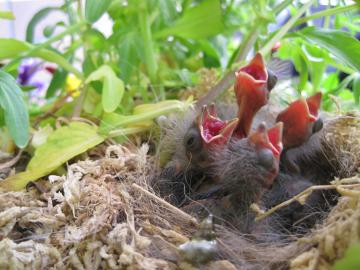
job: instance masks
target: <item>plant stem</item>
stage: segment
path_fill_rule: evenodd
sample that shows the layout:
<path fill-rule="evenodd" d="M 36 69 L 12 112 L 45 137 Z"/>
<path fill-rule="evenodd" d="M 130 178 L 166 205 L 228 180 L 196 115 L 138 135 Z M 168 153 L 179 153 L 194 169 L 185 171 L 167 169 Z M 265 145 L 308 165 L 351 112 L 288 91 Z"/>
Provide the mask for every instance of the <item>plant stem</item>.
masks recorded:
<path fill-rule="evenodd" d="M 21 59 L 29 56 L 34 53 L 51 45 L 52 43 L 61 39 L 67 35 L 76 32 L 86 24 L 86 22 L 80 22 L 78 23 L 73 25 L 68 28 L 64 31 L 54 36 L 43 43 L 35 45 L 29 50 L 22 53 L 18 56 L 9 62 L 9 63 L 5 66 L 10 67 L 21 60 Z M 83 77 L 81 73 L 74 68 L 72 71 L 75 75 L 81 79 Z"/>
<path fill-rule="evenodd" d="M 240 48 L 239 52 L 236 58 L 235 63 L 241 61 L 245 59 L 251 49 L 254 45 L 260 33 L 260 29 L 262 28 L 262 25 L 255 24 L 252 30 L 245 41 Z"/>
<path fill-rule="evenodd" d="M 155 57 L 153 39 L 152 41 L 151 25 L 148 12 L 147 5 L 147 1 L 139 1 L 138 3 L 140 12 L 139 10 L 138 16 L 140 31 L 142 38 L 144 47 L 145 61 L 147 72 L 158 99 L 163 100 L 165 97 L 162 87 L 158 87 L 158 83 L 157 72 L 158 68 Z"/>
<path fill-rule="evenodd" d="M 218 96 L 231 86 L 235 77 L 235 73 L 236 69 L 232 69 L 213 87 L 209 91 L 209 92 L 196 103 L 196 109 L 197 111 L 201 110 L 202 106 L 211 102 Z M 251 49 L 254 45 L 260 33 L 261 25 L 255 24 L 249 35 L 246 39 L 245 43 L 242 44 L 238 54 L 236 58 L 235 63 L 245 59 L 247 55 Z M 306 10 L 310 6 L 314 0 L 312 0 L 307 3 L 305 9 L 303 5 L 304 11 L 300 12 L 291 19 L 284 25 L 282 29 L 286 29 L 284 28 L 287 27 L 286 31 L 280 35 L 276 36 L 276 35 L 269 41 L 267 45 L 272 44 L 269 51 L 282 36 L 291 28 L 294 23 Z M 285 1 L 274 8 L 276 14 L 280 13 L 280 12 L 293 2 L 291 1 Z"/>
<path fill-rule="evenodd" d="M 296 25 L 315 19 L 319 18 L 333 15 L 358 9 L 358 5 L 356 4 L 352 4 L 354 5 L 343 6 L 329 9 L 318 12 L 305 17 L 299 19 L 295 24 Z"/>
<path fill-rule="evenodd" d="M 122 128 L 110 131 L 108 135 L 109 138 L 121 136 L 129 135 L 142 132 L 149 130 L 149 128 L 147 127 L 134 127 L 132 128 Z"/>
<path fill-rule="evenodd" d="M 275 14 L 279 14 L 282 11 L 289 5 L 294 1 L 291 0 L 287 0 L 282 2 L 281 3 L 274 7 L 273 11 Z"/>
<path fill-rule="evenodd" d="M 270 52 L 272 47 L 291 29 L 299 19 L 313 3 L 316 0 L 310 0 L 300 8 L 296 14 L 284 25 L 280 28 L 276 34 L 269 40 L 259 52 L 264 55 L 265 55 Z"/>

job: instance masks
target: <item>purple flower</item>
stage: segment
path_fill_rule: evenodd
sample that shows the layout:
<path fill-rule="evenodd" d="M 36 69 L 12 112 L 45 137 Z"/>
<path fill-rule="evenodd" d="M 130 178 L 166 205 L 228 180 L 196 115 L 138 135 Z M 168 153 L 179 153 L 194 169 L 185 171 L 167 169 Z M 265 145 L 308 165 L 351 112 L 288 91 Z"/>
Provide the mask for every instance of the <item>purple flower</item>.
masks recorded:
<path fill-rule="evenodd" d="M 31 80 L 33 76 L 34 76 L 36 72 L 42 69 L 42 64 L 40 61 L 33 59 L 30 58 L 28 59 L 23 60 L 19 67 L 18 71 L 18 75 L 17 82 L 22 85 L 25 86 L 32 86 Z"/>
<path fill-rule="evenodd" d="M 39 106 L 45 102 L 45 92 L 47 87 L 46 85 L 50 82 L 47 82 L 48 78 L 46 78 L 48 73 L 44 68 L 43 62 L 39 60 L 31 58 L 23 60 L 18 69 L 18 74 L 17 81 L 20 85 L 25 86 L 29 86 L 34 87 L 34 90 L 28 92 L 29 100 L 32 103 L 37 103 Z M 45 70 L 45 75 L 44 73 Z"/>

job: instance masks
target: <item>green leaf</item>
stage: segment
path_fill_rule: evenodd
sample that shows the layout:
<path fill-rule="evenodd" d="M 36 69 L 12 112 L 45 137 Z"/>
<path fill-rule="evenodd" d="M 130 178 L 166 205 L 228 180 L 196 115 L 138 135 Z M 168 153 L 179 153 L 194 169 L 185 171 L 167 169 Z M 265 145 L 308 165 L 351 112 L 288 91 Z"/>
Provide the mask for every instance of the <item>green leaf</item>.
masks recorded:
<path fill-rule="evenodd" d="M 14 39 L 4 39 L 0 38 L 0 60 L 5 59 L 13 58 L 17 57 L 23 53 L 32 50 L 36 47 L 26 42 Z M 57 64 L 66 70 L 75 74 L 79 78 L 83 77 L 81 73 L 75 68 L 61 55 L 55 51 L 46 49 L 37 49 L 30 53 L 29 56 L 38 57 L 50 62 L 56 63 Z"/>
<path fill-rule="evenodd" d="M 65 84 L 67 75 L 68 75 L 68 72 L 62 69 L 57 69 L 54 74 L 49 86 L 46 92 L 46 98 L 48 98 L 53 97 L 58 89 L 62 88 Z"/>
<path fill-rule="evenodd" d="M 59 7 L 47 7 L 45 8 L 40 10 L 36 13 L 34 15 L 30 21 L 27 26 L 26 33 L 26 41 L 31 43 L 34 42 L 34 34 L 35 28 L 39 22 L 45 18 L 48 14 L 54 11 L 61 11 L 61 8 Z"/>
<path fill-rule="evenodd" d="M 132 31 L 125 33 L 121 36 L 117 42 L 117 44 L 119 59 L 120 75 L 122 79 L 126 82 L 130 80 L 132 72 L 138 65 L 140 61 L 141 48 L 139 48 L 139 44 L 141 44 L 141 39 L 139 33 L 135 31 Z"/>
<path fill-rule="evenodd" d="M 100 0 L 102 1 L 96 0 L 86 0 L 85 7 L 85 16 L 86 20 L 92 23 L 98 20 L 108 8 L 112 1 L 113 0 Z"/>
<path fill-rule="evenodd" d="M 360 269 L 360 255 L 359 257 L 360 251 L 360 244 L 356 244 L 351 246 L 350 246 L 346 252 L 344 258 L 341 258 L 343 259 L 337 261 L 332 269 L 333 270 L 351 270 Z"/>
<path fill-rule="evenodd" d="M 66 24 L 62 21 L 60 21 L 52 25 L 48 25 L 44 28 L 43 33 L 43 34 L 46 38 L 50 38 L 54 33 L 55 31 L 58 27 L 62 27 L 66 28 Z"/>
<path fill-rule="evenodd" d="M 0 70 L 0 106 L 4 109 L 5 113 L 5 121 L 8 128 L 11 136 L 18 147 L 23 148 L 27 145 L 29 138 L 29 117 L 28 113 L 27 108 L 23 99 L 21 90 L 12 76 Z"/>
<path fill-rule="evenodd" d="M 143 104 L 139 105 L 134 108 L 133 115 L 122 115 L 115 113 L 110 113 L 104 114 L 100 127 L 100 132 L 105 134 L 109 134 L 109 131 L 119 127 L 144 126 L 149 126 L 148 124 L 157 117 L 171 113 L 175 112 L 179 112 L 187 110 L 192 104 L 192 100 L 190 99 L 186 101 L 172 100 L 167 100 L 152 104 Z"/>
<path fill-rule="evenodd" d="M 354 97 L 356 104 L 359 104 L 360 102 L 360 73 L 358 73 L 355 77 L 353 81 L 353 85 L 352 89 L 353 91 Z"/>
<path fill-rule="evenodd" d="M 360 42 L 348 33 L 343 31 L 338 30 L 326 29 L 322 29 L 311 27 L 309 27 L 297 32 L 297 35 L 310 42 L 326 49 L 339 61 L 343 64 L 348 66 L 357 71 L 360 70 Z"/>
<path fill-rule="evenodd" d="M 121 101 L 122 97 L 124 93 L 124 84 L 122 80 L 118 78 L 110 66 L 103 65 L 89 75 L 87 79 L 86 78 L 86 83 L 89 83 L 93 81 L 103 81 L 102 102 L 103 108 L 105 112 L 113 112 L 119 105 Z"/>
<path fill-rule="evenodd" d="M 223 29 L 222 16 L 221 11 L 220 0 L 207 0 L 200 3 L 200 4 L 192 8 L 187 9 L 184 13 L 179 19 L 175 21 L 173 25 L 158 32 L 154 36 L 157 38 L 165 37 L 169 35 L 182 36 L 180 37 L 198 39 L 209 37 L 220 33 Z"/>
<path fill-rule="evenodd" d="M 12 12 L 10 11 L 0 11 L 0 19 L 3 19 L 14 20 L 15 18 Z"/>
<path fill-rule="evenodd" d="M 0 187 L 10 190 L 19 190 L 25 187 L 30 182 L 38 179 L 43 176 L 47 175 L 72 158 L 103 142 L 106 139 L 97 133 L 98 127 L 81 122 L 71 122 L 69 126 L 64 126 L 56 130 L 48 137 L 47 141 L 36 149 L 34 157 L 30 161 L 25 172 L 19 173 L 9 177 L 6 179 L 0 182 Z"/>
<path fill-rule="evenodd" d="M 301 48 L 304 56 L 305 56 L 307 60 L 306 63 L 308 65 L 310 72 L 310 76 L 314 92 L 319 90 L 320 84 L 321 82 L 327 66 L 326 57 L 327 59 L 327 53 L 323 50 L 315 46 L 314 46 L 307 44 L 303 44 Z"/>

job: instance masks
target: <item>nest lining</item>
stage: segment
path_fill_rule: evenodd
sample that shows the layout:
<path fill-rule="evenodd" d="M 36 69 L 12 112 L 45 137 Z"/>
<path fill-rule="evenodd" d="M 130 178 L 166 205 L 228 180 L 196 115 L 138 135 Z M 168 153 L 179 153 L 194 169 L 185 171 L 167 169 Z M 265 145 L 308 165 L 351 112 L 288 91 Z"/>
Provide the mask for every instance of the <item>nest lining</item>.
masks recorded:
<path fill-rule="evenodd" d="M 7 269 L 195 269 L 192 265 L 183 261 L 178 249 L 179 245 L 188 242 L 198 228 L 198 223 L 192 217 L 156 196 L 151 189 L 150 180 L 155 168 L 155 158 L 147 155 L 148 146 L 144 145 L 138 149 L 129 149 L 119 145 L 112 145 L 107 148 L 103 159 L 80 161 L 69 166 L 66 176 L 49 176 L 49 181 L 40 181 L 28 191 L 0 192 L 0 269 Z M 341 258 L 349 245 L 359 241 L 360 233 L 360 177 L 356 176 L 332 182 L 333 188 L 338 190 L 342 196 L 323 223 L 318 225 L 312 232 L 305 236 L 290 242 L 267 245 L 253 243 L 238 233 L 218 225 L 215 231 L 217 238 L 219 256 L 205 265 L 197 265 L 201 269 L 328 269 L 337 259 Z M 341 175 L 349 176 L 359 164 L 359 151 L 358 123 L 352 124 L 346 120 L 347 129 L 343 135 L 341 126 L 333 126 L 334 130 L 327 132 L 332 146 L 336 145 L 343 162 Z"/>

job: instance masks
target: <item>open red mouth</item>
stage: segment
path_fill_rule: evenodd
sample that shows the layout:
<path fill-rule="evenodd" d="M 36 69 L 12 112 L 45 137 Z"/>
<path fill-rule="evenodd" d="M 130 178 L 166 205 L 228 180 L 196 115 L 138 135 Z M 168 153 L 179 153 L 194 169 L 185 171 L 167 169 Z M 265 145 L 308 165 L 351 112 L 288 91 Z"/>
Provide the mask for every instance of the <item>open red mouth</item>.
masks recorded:
<path fill-rule="evenodd" d="M 255 146 L 258 150 L 265 148 L 266 148 L 272 151 L 273 154 L 278 160 L 279 158 L 283 148 L 282 141 L 283 123 L 278 123 L 273 127 L 269 129 L 267 129 L 265 123 L 261 123 L 254 132 L 249 135 L 249 139 Z"/>
<path fill-rule="evenodd" d="M 214 103 L 209 106 L 204 106 L 198 120 L 198 125 L 203 141 L 207 146 L 212 145 L 223 145 L 227 143 L 230 139 L 236 127 L 238 122 L 238 118 L 228 121 L 224 121 L 218 118 L 216 109 Z"/>
<path fill-rule="evenodd" d="M 264 61 L 261 54 L 257 53 L 253 59 L 251 60 L 249 64 L 241 68 L 236 74 L 236 80 L 234 88 L 239 109 L 238 113 L 239 123 L 236 132 L 237 137 L 241 138 L 246 137 L 249 133 L 254 115 L 255 115 L 258 110 L 267 103 L 269 94 L 267 87 L 268 73 L 266 69 Z"/>
<path fill-rule="evenodd" d="M 284 132 L 283 136 L 284 146 L 288 148 L 297 146 L 301 144 L 307 140 L 311 133 L 312 123 L 317 120 L 318 112 L 321 104 L 321 100 L 322 94 L 318 93 L 306 99 L 302 98 L 293 102 L 284 110 L 277 116 L 276 122 L 283 122 L 284 128 Z"/>

